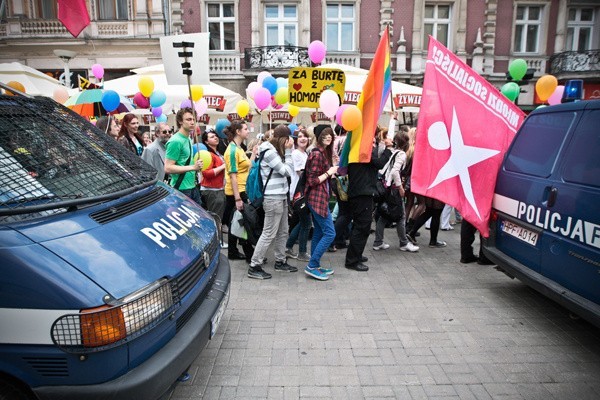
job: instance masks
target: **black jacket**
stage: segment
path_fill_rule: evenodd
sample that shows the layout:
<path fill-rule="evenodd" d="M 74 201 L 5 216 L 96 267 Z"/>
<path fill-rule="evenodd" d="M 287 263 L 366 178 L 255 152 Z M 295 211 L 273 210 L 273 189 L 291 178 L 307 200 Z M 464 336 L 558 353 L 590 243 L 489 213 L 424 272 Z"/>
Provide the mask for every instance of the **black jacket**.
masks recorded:
<path fill-rule="evenodd" d="M 352 163 L 348 165 L 348 182 L 349 180 L 348 197 L 350 198 L 358 196 L 373 196 L 376 192 L 376 184 L 378 176 L 378 171 L 383 168 L 390 158 L 392 153 L 389 149 L 385 149 L 382 154 L 378 157 L 377 147 L 373 147 L 370 163 Z"/>

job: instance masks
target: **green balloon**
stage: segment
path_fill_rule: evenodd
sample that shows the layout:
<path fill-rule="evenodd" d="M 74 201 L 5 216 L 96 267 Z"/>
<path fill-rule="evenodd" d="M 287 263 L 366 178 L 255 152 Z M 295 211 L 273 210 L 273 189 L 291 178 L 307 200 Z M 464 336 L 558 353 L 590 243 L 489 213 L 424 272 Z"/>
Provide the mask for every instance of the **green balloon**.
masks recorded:
<path fill-rule="evenodd" d="M 511 76 L 515 81 L 520 81 L 525 75 L 527 71 L 527 64 L 525 60 L 521 59 L 514 59 L 510 64 L 508 69 Z"/>
<path fill-rule="evenodd" d="M 517 97 L 518 97 L 520 92 L 520 88 L 519 85 L 514 82 L 509 82 L 502 86 L 501 91 L 501 93 L 507 97 L 510 100 L 514 102 Z"/>

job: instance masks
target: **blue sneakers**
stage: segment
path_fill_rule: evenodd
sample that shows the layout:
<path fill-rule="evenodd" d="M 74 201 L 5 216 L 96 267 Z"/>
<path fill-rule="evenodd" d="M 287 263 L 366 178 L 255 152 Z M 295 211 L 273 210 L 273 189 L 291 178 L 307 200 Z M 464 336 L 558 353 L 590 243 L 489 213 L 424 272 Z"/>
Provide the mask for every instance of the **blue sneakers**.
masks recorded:
<path fill-rule="evenodd" d="M 317 268 L 323 273 L 329 276 L 334 274 L 334 270 L 332 269 L 321 267 Z"/>
<path fill-rule="evenodd" d="M 328 275 L 319 268 L 310 268 L 307 266 L 304 270 L 305 274 L 306 274 L 318 280 L 323 280 L 321 281 L 327 280 L 329 279 L 329 275 Z"/>

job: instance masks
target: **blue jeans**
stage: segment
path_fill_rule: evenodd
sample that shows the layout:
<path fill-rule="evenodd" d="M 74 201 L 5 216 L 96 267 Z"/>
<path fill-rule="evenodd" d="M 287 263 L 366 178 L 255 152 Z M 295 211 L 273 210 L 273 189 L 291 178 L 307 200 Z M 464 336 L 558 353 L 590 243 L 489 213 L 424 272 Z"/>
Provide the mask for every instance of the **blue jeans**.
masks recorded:
<path fill-rule="evenodd" d="M 314 226 L 314 228 L 311 246 L 311 257 L 307 267 L 312 268 L 316 268 L 320 267 L 320 261 L 322 257 L 335 238 L 335 230 L 330 212 L 326 217 L 324 217 L 315 212 L 307 202 L 307 205 L 311 213 Z"/>
<path fill-rule="evenodd" d="M 299 215 L 299 221 L 297 225 L 293 228 L 286 243 L 286 248 L 292 249 L 294 245 L 298 240 L 299 248 L 299 253 L 307 253 L 307 245 L 309 233 L 311 225 L 311 214 L 308 210 Z"/>

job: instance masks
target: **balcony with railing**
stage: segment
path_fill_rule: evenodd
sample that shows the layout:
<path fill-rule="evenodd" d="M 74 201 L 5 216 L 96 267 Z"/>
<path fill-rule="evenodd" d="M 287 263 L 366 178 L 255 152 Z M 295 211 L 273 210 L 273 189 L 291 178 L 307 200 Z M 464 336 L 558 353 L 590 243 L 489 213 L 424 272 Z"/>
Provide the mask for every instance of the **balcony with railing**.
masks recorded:
<path fill-rule="evenodd" d="M 311 67 L 311 62 L 308 53 L 308 48 L 304 47 L 277 45 L 279 46 L 264 46 L 247 48 L 244 50 L 245 54 L 245 68 L 248 70 L 275 70 L 279 69 L 283 70 L 295 67 Z"/>
<path fill-rule="evenodd" d="M 550 73 L 560 79 L 583 77 L 592 75 L 597 76 L 600 74 L 600 49 L 595 50 L 579 51 L 569 51 L 555 54 L 550 57 Z"/>

